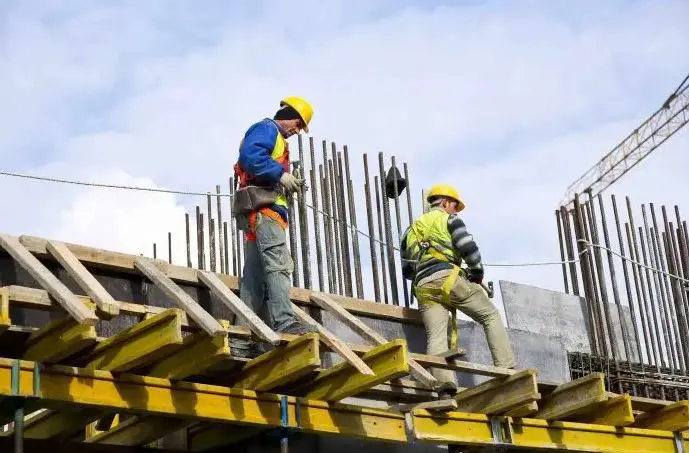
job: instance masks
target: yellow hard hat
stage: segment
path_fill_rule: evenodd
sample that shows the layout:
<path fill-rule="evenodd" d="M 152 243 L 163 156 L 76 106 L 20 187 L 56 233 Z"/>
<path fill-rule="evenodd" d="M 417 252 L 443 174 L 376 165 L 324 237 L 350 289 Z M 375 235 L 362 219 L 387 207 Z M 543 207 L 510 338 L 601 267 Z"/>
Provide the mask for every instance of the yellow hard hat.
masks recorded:
<path fill-rule="evenodd" d="M 442 196 L 450 198 L 458 202 L 458 211 L 465 209 L 465 204 L 464 204 L 455 188 L 450 185 L 446 184 L 437 184 L 432 187 L 428 193 L 426 199 L 429 203 L 433 197 Z"/>
<path fill-rule="evenodd" d="M 300 97 L 295 96 L 291 96 L 283 99 L 280 103 L 280 107 L 287 105 L 291 107 L 298 112 L 301 118 L 305 125 L 304 131 L 308 133 L 309 132 L 308 125 L 312 119 L 313 113 L 313 109 L 311 105 L 304 99 Z"/>

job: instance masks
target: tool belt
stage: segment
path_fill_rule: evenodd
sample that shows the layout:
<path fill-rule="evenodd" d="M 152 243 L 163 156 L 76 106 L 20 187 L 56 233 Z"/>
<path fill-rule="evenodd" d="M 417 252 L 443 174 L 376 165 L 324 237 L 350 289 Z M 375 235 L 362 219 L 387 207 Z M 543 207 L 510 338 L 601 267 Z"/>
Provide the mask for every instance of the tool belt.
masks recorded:
<path fill-rule="evenodd" d="M 237 226 L 240 231 L 250 231 L 249 215 L 251 213 L 273 205 L 276 202 L 279 192 L 276 188 L 249 185 L 244 187 L 237 189 L 234 195 L 232 210 L 237 220 Z"/>
<path fill-rule="evenodd" d="M 465 272 L 458 266 L 454 264 L 451 272 L 445 279 L 440 288 L 425 288 L 414 285 L 414 291 L 419 303 L 428 304 L 438 303 L 434 299 L 439 299 L 439 303 L 449 310 L 451 314 L 451 325 L 452 331 L 450 335 L 450 349 L 455 349 L 457 346 L 457 331 L 456 308 L 453 307 L 450 301 L 450 297 L 451 291 L 457 280 Z"/>

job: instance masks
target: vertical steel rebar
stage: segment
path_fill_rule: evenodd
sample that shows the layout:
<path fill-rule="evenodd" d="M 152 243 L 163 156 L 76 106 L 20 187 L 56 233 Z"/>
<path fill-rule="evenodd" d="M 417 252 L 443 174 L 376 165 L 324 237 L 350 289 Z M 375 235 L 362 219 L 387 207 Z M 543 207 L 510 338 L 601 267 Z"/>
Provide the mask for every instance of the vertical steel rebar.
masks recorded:
<path fill-rule="evenodd" d="M 615 196 L 611 195 L 616 232 L 618 237 L 619 249 L 620 254 L 626 293 L 632 319 L 632 327 L 634 334 L 637 358 L 640 365 L 641 373 L 645 372 L 643 353 L 637 322 L 637 317 L 636 312 L 627 265 L 627 260 L 625 252 L 624 242 L 619 217 Z M 649 396 L 647 386 L 643 386 L 645 397 Z"/>
<path fill-rule="evenodd" d="M 689 351 L 689 340 L 686 335 L 689 330 L 687 324 L 686 309 L 686 302 L 681 287 L 680 282 L 676 279 L 671 279 L 672 291 L 672 296 L 674 300 L 674 305 L 677 316 L 674 324 L 680 340 L 682 353 L 680 359 L 680 367 L 685 376 L 689 367 L 687 364 L 687 351 Z M 664 244 L 666 252 L 668 264 L 668 273 L 675 275 L 681 275 L 681 269 L 679 265 L 677 251 L 677 242 L 674 235 L 672 222 L 667 222 L 666 231 L 663 235 Z M 668 219 L 664 214 L 665 220 Z"/>
<path fill-rule="evenodd" d="M 322 180 L 318 178 L 316 166 L 314 141 L 313 137 L 309 137 L 310 156 L 311 164 L 310 176 L 312 203 L 313 208 L 314 230 L 316 253 L 316 257 L 319 291 L 324 291 L 325 287 L 323 265 L 323 261 L 321 239 L 320 220 L 318 192 L 318 181 Z"/>
<path fill-rule="evenodd" d="M 185 212 L 185 231 L 186 247 L 186 251 L 187 267 L 192 267 L 191 253 L 190 228 L 190 221 L 189 214 Z"/>
<path fill-rule="evenodd" d="M 221 200 L 221 189 L 220 185 L 216 185 L 217 223 L 218 230 L 217 234 L 218 240 L 218 244 L 220 267 L 220 273 L 226 273 L 225 262 L 225 252 L 226 254 L 225 244 L 223 238 L 223 226 Z"/>
<path fill-rule="evenodd" d="M 332 233 L 331 224 L 329 196 L 329 184 L 327 176 L 324 173 L 324 165 L 319 165 L 319 177 L 321 181 L 321 193 L 324 216 L 323 216 L 325 243 L 325 252 L 328 282 L 328 292 L 335 293 L 337 284 L 336 281 L 334 269 L 335 266 L 333 252 Z"/>
<path fill-rule="evenodd" d="M 652 290 L 651 275 L 647 267 L 644 271 L 646 278 L 648 292 L 647 305 L 648 303 L 647 312 L 652 314 L 649 317 L 655 327 L 656 338 L 661 365 L 664 367 L 671 363 L 672 358 L 670 349 L 671 345 L 667 333 L 667 326 L 662 308 L 662 301 L 659 296 L 657 283 L 655 287 L 656 291 L 655 298 Z M 650 265 L 647 253 L 647 247 L 650 247 L 652 237 L 639 226 L 639 239 L 641 251 L 642 263 L 645 267 Z"/>
<path fill-rule="evenodd" d="M 617 284 L 617 279 L 611 245 L 608 232 L 606 214 L 602 196 L 598 194 L 599 209 L 601 214 L 601 222 L 604 242 L 607 254 L 608 267 L 610 274 L 611 284 L 614 302 L 617 308 L 618 315 L 620 322 L 620 328 L 625 355 L 630 375 L 632 372 L 631 359 L 629 343 L 629 333 L 627 325 L 626 318 L 621 302 L 619 291 Z M 637 395 L 636 385 L 634 382 L 632 385 L 634 395 Z M 620 392 L 623 390 L 620 387 Z"/>
<path fill-rule="evenodd" d="M 574 224 L 576 241 L 579 254 L 585 298 L 587 306 L 589 330 L 591 336 L 590 341 L 591 350 L 593 354 L 600 354 L 601 351 L 599 339 L 599 333 L 596 321 L 595 310 L 593 302 L 594 295 L 593 294 L 590 269 L 590 262 L 588 258 L 591 248 L 583 244 L 581 240 L 585 240 L 584 231 L 584 221 L 582 217 L 582 207 L 577 193 L 574 200 Z"/>
<path fill-rule="evenodd" d="M 666 284 L 665 276 L 657 272 L 653 272 L 658 297 L 663 316 L 666 341 L 669 347 L 668 350 L 669 357 L 668 364 L 674 370 L 677 359 L 677 353 L 676 348 L 678 341 L 674 341 L 670 318 L 672 312 L 671 307 L 672 303 L 669 299 L 670 295 L 670 291 Z M 653 267 L 665 271 L 665 262 L 662 255 L 660 236 L 658 226 L 658 222 L 652 202 L 648 204 L 651 211 L 651 219 L 653 223 L 653 227 L 647 233 L 647 238 L 649 245 L 649 253 L 653 252 Z"/>
<path fill-rule="evenodd" d="M 381 193 L 385 231 L 385 241 L 387 244 L 387 255 L 390 272 L 390 288 L 393 304 L 399 305 L 399 301 L 397 283 L 397 277 L 395 261 L 394 248 L 391 226 L 390 209 L 387 195 L 385 191 L 384 180 L 385 182 L 385 174 L 383 153 L 379 151 L 379 165 L 381 189 Z"/>
<path fill-rule="evenodd" d="M 397 230 L 398 238 L 402 236 L 401 215 L 400 205 L 398 193 L 398 184 L 397 173 L 396 160 L 395 156 L 391 156 L 391 160 L 393 179 L 393 188 L 395 195 L 394 200 Z M 410 304 L 407 281 L 406 279 L 402 278 L 403 290 L 404 295 L 405 307 L 409 308 Z"/>
<path fill-rule="evenodd" d="M 336 263 L 336 273 L 338 294 L 343 295 L 344 293 L 344 286 L 342 266 L 342 254 L 340 236 L 340 224 L 341 220 L 338 205 L 336 201 L 338 197 L 335 182 L 334 165 L 332 160 L 328 161 L 330 184 L 330 188 L 331 204 L 333 216 L 333 233 Z"/>
<path fill-rule="evenodd" d="M 200 208 L 197 204 L 196 209 L 196 229 L 197 251 L 197 268 L 203 270 L 203 251 L 202 236 L 201 215 Z"/>
<path fill-rule="evenodd" d="M 201 212 L 199 215 L 199 226 L 198 224 L 199 231 L 200 251 L 201 249 L 200 257 L 201 261 L 201 265 L 200 269 L 205 270 L 206 258 L 205 247 L 204 224 L 204 214 Z"/>
<path fill-rule="evenodd" d="M 376 302 L 381 302 L 380 288 L 378 278 L 378 265 L 376 249 L 376 234 L 374 228 L 374 224 L 370 186 L 370 181 L 368 163 L 368 156 L 365 152 L 363 155 L 364 175 L 364 185 L 366 204 L 369 241 L 371 258 L 372 274 L 372 280 L 374 292 L 374 298 Z"/>
<path fill-rule="evenodd" d="M 599 355 L 607 357 L 607 343 L 605 340 L 606 335 L 601 316 L 601 308 L 597 284 L 596 271 L 594 264 L 594 248 L 588 245 L 591 241 L 590 232 L 590 223 L 589 206 L 588 202 L 581 203 L 581 211 L 583 228 L 582 229 L 583 237 L 587 244 L 587 252 L 581 257 L 588 262 L 589 287 L 592 296 L 591 301 L 591 315 L 594 320 L 598 335 L 599 349 Z"/>
<path fill-rule="evenodd" d="M 650 349 L 654 354 L 649 354 L 649 360 L 653 357 L 659 372 L 660 368 L 659 358 L 655 356 L 656 346 L 651 324 L 651 319 L 648 315 L 646 293 L 643 277 L 643 268 L 638 264 L 633 264 L 636 270 L 635 275 L 635 280 L 638 274 L 638 282 L 640 290 L 639 300 L 640 310 L 642 317 L 642 321 L 647 323 L 649 335 L 645 341 L 650 341 Z M 630 234 L 629 246 L 632 259 L 637 263 L 641 263 L 641 257 L 639 251 L 636 234 L 636 230 L 631 205 L 630 199 L 627 195 L 625 198 L 628 215 Z"/>
<path fill-rule="evenodd" d="M 572 288 L 574 295 L 580 296 L 577 268 L 577 264 L 575 261 L 576 257 L 574 251 L 574 245 L 572 241 L 572 233 L 570 219 L 574 215 L 570 215 L 565 206 L 560 208 L 563 225 L 563 229 L 565 234 L 567 254 L 570 262 L 569 267 Z"/>
<path fill-rule="evenodd" d="M 207 193 L 207 210 L 208 232 L 209 256 L 209 268 L 212 272 L 216 272 L 216 249 L 215 244 L 214 229 L 211 225 L 214 219 L 212 217 L 212 198 L 210 193 Z"/>
<path fill-rule="evenodd" d="M 306 196 L 304 190 L 300 190 L 297 195 L 299 218 L 299 233 L 301 245 L 301 253 L 304 288 L 311 289 L 312 285 L 310 251 L 310 240 L 308 216 L 306 205 Z M 306 181 L 306 170 L 303 147 L 302 135 L 298 135 L 298 147 L 300 167 L 300 177 Z"/>
<path fill-rule="evenodd" d="M 403 164 L 404 173 L 404 177 L 407 185 L 406 190 L 406 197 L 408 213 L 408 225 L 411 225 L 414 221 L 413 211 L 411 199 L 411 183 L 410 183 L 408 167 L 406 161 Z M 414 296 L 414 292 L 410 291 L 409 297 L 411 297 L 409 301 L 411 306 L 413 304 Z"/>
<path fill-rule="evenodd" d="M 299 260 L 297 243 L 296 220 L 294 214 L 294 202 L 292 194 L 287 194 L 288 212 L 288 229 L 290 249 L 290 254 L 294 265 L 292 275 L 293 286 L 298 287 L 300 283 Z"/>
<path fill-rule="evenodd" d="M 224 258 L 224 265 L 225 273 L 229 275 L 229 256 L 228 249 L 229 251 L 228 245 L 229 247 L 228 234 L 228 222 L 224 221 L 226 222 L 223 222 L 223 235 L 224 247 L 226 252 Z"/>
<path fill-rule="evenodd" d="M 558 240 L 560 252 L 560 256 L 562 263 L 562 269 L 564 284 L 564 289 L 565 293 L 569 293 L 569 289 L 567 271 L 567 266 L 565 263 L 566 260 L 563 239 L 562 223 L 561 219 L 560 210 L 555 210 L 556 221 L 557 225 L 558 236 Z"/>
<path fill-rule="evenodd" d="M 387 275 L 385 263 L 385 240 L 383 235 L 381 203 L 380 201 L 381 195 L 381 189 L 378 176 L 374 176 L 374 189 L 376 201 L 377 212 L 378 234 L 380 238 L 381 273 L 383 278 L 383 286 L 384 300 L 386 304 L 389 303 L 387 279 Z"/>
<path fill-rule="evenodd" d="M 237 249 L 238 245 L 237 228 L 235 217 L 233 209 L 233 204 L 235 192 L 235 181 L 233 177 L 229 177 L 230 209 L 230 221 L 229 225 L 230 229 L 229 235 L 230 243 L 230 248 L 232 251 L 232 265 L 233 275 L 238 276 Z"/>
<path fill-rule="evenodd" d="M 153 246 L 153 258 L 156 259 L 157 259 L 157 245 L 154 241 Z"/>
<path fill-rule="evenodd" d="M 332 143 L 332 147 L 335 170 L 336 180 L 336 184 L 338 196 L 336 200 L 338 204 L 338 211 L 340 218 L 340 238 L 342 242 L 342 254 L 343 272 L 345 295 L 349 297 L 353 296 L 352 285 L 352 278 L 349 241 L 349 234 L 347 208 L 347 199 L 344 181 L 344 173 L 341 153 L 336 151 L 335 143 Z"/>
<path fill-rule="evenodd" d="M 168 260 L 169 264 L 172 264 L 172 241 L 171 232 L 168 232 Z"/>
<path fill-rule="evenodd" d="M 343 148 L 345 171 L 345 175 L 347 183 L 347 192 L 350 215 L 349 215 L 351 226 L 351 236 L 354 265 L 356 289 L 356 297 L 364 299 L 364 294 L 363 281 L 361 265 L 361 257 L 356 213 L 356 209 L 354 199 L 353 183 L 351 178 L 348 151 L 348 146 L 344 144 Z"/>
<path fill-rule="evenodd" d="M 610 304 L 608 298 L 604 267 L 602 258 L 598 233 L 597 219 L 595 213 L 595 207 L 591 196 L 591 192 L 589 192 L 591 232 L 591 237 L 593 244 L 597 246 L 594 249 L 595 265 L 596 265 L 599 283 L 601 302 L 603 305 L 603 313 L 606 319 L 606 326 L 608 331 L 610 348 L 613 360 L 618 364 L 619 351 L 614 328 L 611 317 L 610 308 Z M 601 205 L 601 210 L 603 209 L 602 202 L 599 198 Z M 620 323 L 624 322 L 621 318 Z"/>

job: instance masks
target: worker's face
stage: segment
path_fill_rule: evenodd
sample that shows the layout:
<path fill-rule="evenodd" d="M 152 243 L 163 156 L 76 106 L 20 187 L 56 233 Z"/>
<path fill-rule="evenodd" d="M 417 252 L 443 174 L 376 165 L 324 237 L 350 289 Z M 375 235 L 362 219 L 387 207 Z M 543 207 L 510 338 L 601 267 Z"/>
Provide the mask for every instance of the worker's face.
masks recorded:
<path fill-rule="evenodd" d="M 458 212 L 458 202 L 449 199 L 445 199 L 443 202 L 443 209 L 449 214 L 453 214 L 457 212 Z"/>
<path fill-rule="evenodd" d="M 303 130 L 305 126 L 304 122 L 300 119 L 294 119 L 290 120 L 281 120 L 281 126 L 285 131 L 288 137 L 293 135 L 298 134 Z"/>

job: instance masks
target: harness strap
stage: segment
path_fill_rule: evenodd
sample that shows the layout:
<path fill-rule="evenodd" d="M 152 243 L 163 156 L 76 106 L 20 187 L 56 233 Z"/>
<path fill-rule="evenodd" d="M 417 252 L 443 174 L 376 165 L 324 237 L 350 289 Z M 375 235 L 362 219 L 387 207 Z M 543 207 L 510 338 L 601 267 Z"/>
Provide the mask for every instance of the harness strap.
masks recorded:
<path fill-rule="evenodd" d="M 415 291 L 417 297 L 420 303 L 437 303 L 430 297 L 435 296 L 440 296 L 440 304 L 449 310 L 451 315 L 451 324 L 452 330 L 450 336 L 450 348 L 455 349 L 457 345 L 457 319 L 456 308 L 453 307 L 450 301 L 451 290 L 455 284 L 457 279 L 462 271 L 459 266 L 453 266 L 452 270 L 439 289 L 432 288 L 416 288 Z"/>
<path fill-rule="evenodd" d="M 266 207 L 261 209 L 257 211 L 253 211 L 249 214 L 248 218 L 250 231 L 245 232 L 245 236 L 246 240 L 251 241 L 256 240 L 255 229 L 257 214 L 259 212 L 264 215 L 276 221 L 283 229 L 283 230 L 287 228 L 288 224 L 283 220 L 279 213 L 271 209 Z"/>

